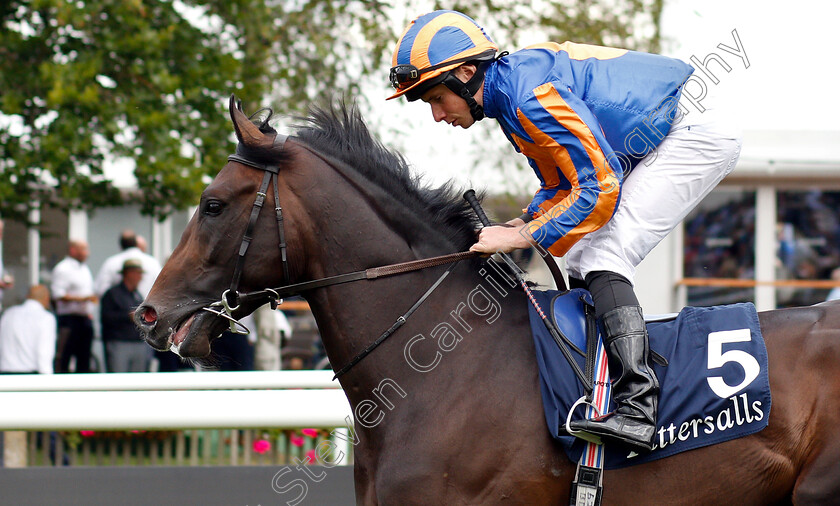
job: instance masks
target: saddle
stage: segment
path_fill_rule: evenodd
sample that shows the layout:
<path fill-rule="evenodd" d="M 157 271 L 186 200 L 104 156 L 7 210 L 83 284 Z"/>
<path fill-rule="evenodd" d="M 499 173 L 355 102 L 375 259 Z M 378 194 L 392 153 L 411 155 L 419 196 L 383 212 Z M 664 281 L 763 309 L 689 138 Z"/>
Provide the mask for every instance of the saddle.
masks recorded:
<path fill-rule="evenodd" d="M 660 317 L 647 323 L 654 371 L 661 385 L 657 426 L 656 447 L 649 453 L 640 455 L 617 448 L 605 448 L 604 469 L 613 469 L 663 458 L 687 450 L 745 436 L 762 430 L 768 423 L 771 404 L 767 366 L 767 355 L 755 308 L 750 302 L 706 308 L 686 307 L 679 314 Z M 550 316 L 570 350 L 574 365 L 566 357 L 534 309 L 529 309 L 541 385 L 541 393 L 547 426 L 552 436 L 559 440 L 571 461 L 578 461 L 587 443 L 570 435 L 566 429 L 567 420 L 585 413 L 578 406 L 591 404 L 588 392 L 599 384 L 609 386 L 608 372 L 595 373 L 600 337 L 591 306 L 592 302 L 589 292 L 580 288 L 563 291 L 532 291 L 542 308 L 550 308 Z M 590 384 L 584 387 L 574 370 L 576 366 Z M 615 408 L 611 403 L 606 403 L 605 413 Z"/>

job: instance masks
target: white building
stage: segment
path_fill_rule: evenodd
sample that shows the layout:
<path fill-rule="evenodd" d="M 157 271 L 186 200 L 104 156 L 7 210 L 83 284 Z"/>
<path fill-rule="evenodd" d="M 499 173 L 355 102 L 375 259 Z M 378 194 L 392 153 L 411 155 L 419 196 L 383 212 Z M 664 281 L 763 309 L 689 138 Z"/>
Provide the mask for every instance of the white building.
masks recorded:
<path fill-rule="evenodd" d="M 679 228 L 670 234 L 640 265 L 635 280 L 640 300 L 648 313 L 672 312 L 703 297 L 697 291 L 719 291 L 710 300 L 718 303 L 745 300 L 753 301 L 759 310 L 772 309 L 782 305 L 819 301 L 829 289 L 828 272 L 840 265 L 840 232 L 836 229 L 840 215 L 835 208 L 825 205 L 840 201 L 840 132 L 774 131 L 745 131 L 742 154 L 736 168 Z M 729 222 L 732 227 L 718 226 L 715 234 L 698 236 L 689 225 L 693 218 L 700 222 L 703 216 L 712 217 L 720 222 Z M 695 263 L 696 247 L 685 247 L 688 242 L 700 244 L 708 250 L 736 250 L 740 243 L 742 247 L 737 259 L 721 254 L 707 257 L 707 264 Z M 815 270 L 805 269 L 805 262 L 815 262 Z M 808 290 L 814 291 L 799 299 L 795 295 Z M 752 245 L 745 241 L 745 233 L 752 239 Z M 709 275 L 697 276 L 704 269 Z M 702 282 L 697 278 L 712 278 Z M 695 287 L 706 282 L 706 287 Z"/>

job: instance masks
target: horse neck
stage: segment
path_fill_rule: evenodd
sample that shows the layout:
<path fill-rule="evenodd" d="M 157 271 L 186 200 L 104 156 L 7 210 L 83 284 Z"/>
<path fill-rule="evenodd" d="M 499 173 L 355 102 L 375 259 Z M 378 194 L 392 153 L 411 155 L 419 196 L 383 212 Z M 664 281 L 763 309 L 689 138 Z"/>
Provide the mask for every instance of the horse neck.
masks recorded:
<path fill-rule="evenodd" d="M 527 319 L 522 294 L 506 284 L 508 280 L 495 273 L 488 272 L 490 268 L 463 260 L 429 295 L 395 332 L 341 377 L 341 382 L 354 407 L 361 400 L 368 399 L 383 383 L 393 381 L 407 391 L 417 391 L 412 385 L 434 376 L 436 385 L 441 386 L 451 381 L 459 384 L 461 375 L 474 376 L 501 366 L 509 355 L 497 352 L 502 348 L 518 346 L 502 328 L 512 319 L 524 324 Z M 447 266 L 440 266 L 428 270 L 327 288 L 308 297 L 333 368 L 338 371 L 395 324 L 441 277 Z M 462 339 L 482 340 L 481 349 L 463 353 L 453 353 Z"/>
<path fill-rule="evenodd" d="M 376 188 L 366 188 L 357 182 L 348 182 L 343 178 L 334 178 L 321 186 L 329 189 L 330 195 L 341 195 L 341 205 L 334 204 L 309 212 L 311 238 L 307 241 L 306 278 L 313 279 L 451 253 L 461 249 L 445 240 L 434 230 L 434 226 L 406 213 L 401 216 L 395 198 Z M 408 310 L 441 275 L 447 266 L 441 266 L 424 270 L 370 281 L 364 280 L 317 290 L 306 294 L 319 328 L 324 345 L 334 369 L 342 367 L 377 338 Z M 354 392 L 367 396 L 384 378 L 394 376 L 394 362 L 404 362 L 397 372 L 406 372 L 402 344 L 419 332 L 428 333 L 426 326 L 430 318 L 441 318 L 431 308 L 446 308 L 445 315 L 458 305 L 457 295 L 462 296 L 481 280 L 480 275 L 465 264 L 457 268 L 407 322 L 404 326 L 366 358 L 353 367 L 341 381 L 353 403 Z M 411 243 L 405 238 L 404 227 L 410 227 Z M 311 202 L 325 202 L 318 198 L 311 198 Z M 464 289 L 453 290 L 453 286 L 463 286 Z"/>

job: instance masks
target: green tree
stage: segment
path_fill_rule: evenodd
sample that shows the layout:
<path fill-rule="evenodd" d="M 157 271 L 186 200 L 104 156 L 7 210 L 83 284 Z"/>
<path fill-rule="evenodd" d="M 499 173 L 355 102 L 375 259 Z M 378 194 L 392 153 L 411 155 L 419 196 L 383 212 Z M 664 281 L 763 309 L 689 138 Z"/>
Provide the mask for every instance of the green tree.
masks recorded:
<path fill-rule="evenodd" d="M 387 94 L 387 74 L 393 42 L 410 18 L 436 8 L 453 8 L 466 12 L 487 25 L 506 48 L 514 49 L 518 35 L 539 28 L 549 39 L 611 44 L 648 50 L 658 49 L 661 0 L 545 0 L 537 8 L 512 0 L 464 0 L 444 6 L 419 0 L 394 8 L 378 0 L 13 0 L 0 3 L 0 215 L 23 220 L 33 201 L 65 208 L 93 208 L 119 204 L 125 198 L 102 173 L 106 161 L 130 160 L 134 168 L 142 212 L 161 217 L 192 204 L 233 147 L 225 110 L 227 96 L 234 92 L 252 108 L 267 102 L 286 115 L 303 112 L 310 103 L 333 95 L 360 96 L 360 82 L 378 82 Z"/>
<path fill-rule="evenodd" d="M 0 215 L 22 219 L 33 200 L 62 207 L 91 208 L 121 203 L 121 195 L 102 173 L 106 159 L 133 159 L 143 213 L 161 216 L 195 203 L 209 175 L 220 168 L 231 149 L 229 126 L 224 113 L 226 98 L 233 92 L 252 105 L 275 91 L 275 106 L 287 112 L 303 111 L 307 103 L 324 90 L 345 89 L 352 94 L 354 81 L 344 77 L 376 69 L 390 35 L 383 4 L 375 0 L 353 1 L 265 2 L 261 0 L 174 1 L 152 0 L 26 0 L 1 3 L 0 13 Z"/>
<path fill-rule="evenodd" d="M 457 0 L 453 2 L 435 2 L 435 9 L 452 9 L 467 13 L 488 29 L 504 49 L 513 50 L 520 48 L 522 38 L 535 32 L 540 33 L 547 40 L 559 42 L 568 41 L 625 48 L 650 52 L 659 52 L 661 42 L 660 21 L 664 0 L 547 0 L 531 3 L 514 0 Z"/>

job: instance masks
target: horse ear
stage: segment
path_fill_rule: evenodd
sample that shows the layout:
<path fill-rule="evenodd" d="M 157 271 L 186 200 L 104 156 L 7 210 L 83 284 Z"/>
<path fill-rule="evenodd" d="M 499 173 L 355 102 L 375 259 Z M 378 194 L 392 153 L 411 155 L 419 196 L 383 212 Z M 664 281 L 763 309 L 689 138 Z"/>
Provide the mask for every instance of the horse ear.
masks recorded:
<path fill-rule="evenodd" d="M 231 94 L 229 105 L 230 116 L 233 123 L 236 135 L 240 143 L 250 147 L 270 147 L 273 141 L 267 135 L 260 131 L 258 127 L 250 121 L 241 109 L 241 101 L 237 101 L 235 95 Z"/>

